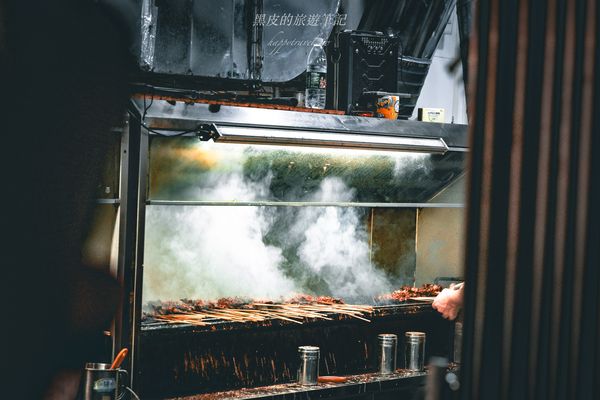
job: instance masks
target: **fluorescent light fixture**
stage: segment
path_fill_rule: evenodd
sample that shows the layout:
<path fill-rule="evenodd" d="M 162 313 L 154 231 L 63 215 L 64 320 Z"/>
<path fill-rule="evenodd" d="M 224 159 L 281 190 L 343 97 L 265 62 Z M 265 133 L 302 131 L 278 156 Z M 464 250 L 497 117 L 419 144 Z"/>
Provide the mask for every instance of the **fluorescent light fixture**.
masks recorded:
<path fill-rule="evenodd" d="M 212 137 L 215 142 L 222 143 L 241 143 L 250 144 L 304 146 L 316 147 L 344 148 L 378 150 L 423 152 L 430 153 L 444 153 L 448 151 L 448 147 L 442 138 L 424 138 L 363 134 L 328 132 L 271 128 L 263 128 L 217 125 Z"/>

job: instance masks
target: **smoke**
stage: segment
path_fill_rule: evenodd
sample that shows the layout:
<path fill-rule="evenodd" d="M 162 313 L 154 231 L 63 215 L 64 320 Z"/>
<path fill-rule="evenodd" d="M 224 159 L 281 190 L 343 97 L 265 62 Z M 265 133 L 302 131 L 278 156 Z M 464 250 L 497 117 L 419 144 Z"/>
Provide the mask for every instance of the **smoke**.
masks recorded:
<path fill-rule="evenodd" d="M 278 298 L 297 291 L 296 285 L 279 267 L 283 260 L 281 249 L 264 243 L 263 238 L 272 223 L 272 216 L 262 207 L 209 206 L 205 207 L 189 206 L 176 207 L 168 206 L 152 206 L 147 208 L 146 225 L 145 269 L 143 293 L 145 302 L 155 300 L 174 300 L 184 298 L 212 299 L 234 296 L 257 298 Z M 270 175 L 258 183 L 244 181 L 241 168 L 219 176 L 219 184 L 208 190 L 203 189 L 203 197 L 233 200 L 240 198 L 254 200 L 261 197 L 269 189 Z"/>
<path fill-rule="evenodd" d="M 278 230 L 276 224 L 277 210 L 264 207 L 198 206 L 152 206 L 147 208 L 147 224 L 144 287 L 144 301 L 189 298 L 213 299 L 236 296 L 252 298 L 278 299 L 300 292 L 334 296 L 346 299 L 370 298 L 390 290 L 391 286 L 384 274 L 370 262 L 370 248 L 366 229 L 355 208 L 341 207 L 303 207 L 292 212 L 294 221 L 288 229 Z M 245 182 L 239 174 L 230 174 L 215 191 L 219 199 L 223 193 L 236 197 L 243 194 L 247 198 L 261 195 L 268 186 L 268 178 L 260 184 Z M 355 194 L 339 178 L 328 178 L 323 180 L 312 201 L 351 201 Z M 296 249 L 297 260 L 287 272 L 282 267 L 285 261 L 282 247 Z M 281 247 L 266 244 L 264 239 L 267 233 L 275 230 L 280 237 Z M 317 277 L 322 281 L 322 293 L 317 293 L 309 287 L 306 276 Z"/>
<path fill-rule="evenodd" d="M 390 291 L 394 285 L 383 271 L 372 262 L 373 247 L 370 243 L 365 209 L 357 207 L 330 207 L 314 206 L 292 207 L 220 206 L 148 206 L 146 213 L 146 236 L 144 282 L 144 302 L 188 298 L 212 300 L 222 297 L 240 297 L 277 300 L 299 293 L 340 297 L 346 300 L 368 301 L 374 296 Z M 203 175 L 202 182 L 192 180 L 198 179 L 192 169 L 179 167 L 187 182 L 184 198 L 205 199 L 216 201 L 253 201 L 271 199 L 272 172 L 251 175 L 248 170 L 244 171 L 244 160 L 254 153 L 246 149 L 244 153 L 228 146 L 229 151 L 211 153 L 216 159 L 211 159 L 211 172 Z M 302 200 L 306 202 L 353 202 L 358 194 L 339 177 L 325 177 Z M 400 157 L 396 162 L 394 173 L 402 173 L 402 163 L 423 162 L 422 157 Z M 207 158 L 203 155 L 200 161 L 187 157 L 205 168 Z"/>
<path fill-rule="evenodd" d="M 422 179 L 430 174 L 431 168 L 432 170 L 431 158 L 428 154 L 420 153 L 400 153 L 394 157 L 394 162 L 393 175 L 396 180 L 406 179 L 410 179 L 414 182 L 415 180 Z"/>
<path fill-rule="evenodd" d="M 294 236 L 301 238 L 302 242 L 298 249 L 298 254 L 303 266 L 316 274 L 324 281 L 331 295 L 347 299 L 369 299 L 376 295 L 389 291 L 391 286 L 384 273 L 377 269 L 370 261 L 370 247 L 364 221 L 360 220 L 356 208 L 338 207 L 306 207 L 301 210 L 292 231 Z M 325 178 L 313 199 L 315 201 L 335 201 L 342 202 L 351 201 L 355 195 L 354 190 L 350 190 L 340 178 Z"/>

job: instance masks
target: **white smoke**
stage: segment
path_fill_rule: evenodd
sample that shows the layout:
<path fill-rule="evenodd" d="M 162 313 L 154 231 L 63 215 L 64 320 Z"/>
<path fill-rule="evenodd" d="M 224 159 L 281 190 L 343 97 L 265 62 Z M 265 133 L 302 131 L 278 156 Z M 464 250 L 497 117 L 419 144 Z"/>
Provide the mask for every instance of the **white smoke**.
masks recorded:
<path fill-rule="evenodd" d="M 317 274 L 327 285 L 333 296 L 344 298 L 366 298 L 389 291 L 390 285 L 385 275 L 370 262 L 370 248 L 364 221 L 360 220 L 355 208 L 337 207 L 304 207 L 291 231 L 302 236 L 302 243 L 299 248 L 298 254 L 305 267 Z M 351 201 L 355 193 L 347 187 L 340 178 L 327 178 L 322 181 L 319 191 L 314 195 L 314 201 L 337 201 L 342 202 Z"/>
<path fill-rule="evenodd" d="M 241 297 L 278 300 L 299 292 L 320 295 L 331 295 L 347 299 L 365 299 L 391 290 L 392 286 L 384 273 L 371 262 L 371 245 L 369 241 L 366 220 L 355 207 L 318 207 L 306 206 L 285 211 L 281 208 L 245 206 L 148 206 L 146 213 L 146 239 L 143 302 L 187 298 L 212 300 L 222 297 Z M 270 174 L 258 182 L 244 178 L 241 152 L 231 151 L 218 156 L 232 158 L 225 165 L 233 166 L 205 178 L 202 190 L 195 188 L 184 197 L 224 201 L 255 201 L 269 198 Z M 306 201 L 331 202 L 352 202 L 357 195 L 339 178 L 330 178 L 323 180 L 314 195 Z M 424 156 L 408 154 L 397 158 L 395 173 L 401 174 L 406 163 L 425 163 Z M 328 293 L 311 293 L 306 279 L 316 275 Z M 276 234 L 280 244 L 276 245 L 264 243 L 266 234 Z M 280 226 L 283 213 L 290 217 L 289 225 Z M 292 261 L 284 257 L 290 249 L 297 249 Z"/>
<path fill-rule="evenodd" d="M 282 260 L 281 249 L 263 244 L 264 225 L 265 221 L 259 209 L 255 207 L 180 207 L 157 206 L 148 208 L 148 229 L 146 251 L 146 263 L 144 283 L 144 301 L 186 298 L 215 299 L 220 297 L 237 296 L 259 298 L 277 298 L 296 291 L 294 283 L 284 275 L 278 267 Z"/>
<path fill-rule="evenodd" d="M 146 246 L 145 251 L 144 301 L 161 300 L 174 300 L 184 298 L 213 299 L 234 296 L 257 298 L 278 298 L 297 291 L 296 284 L 279 269 L 282 259 L 281 249 L 264 244 L 263 238 L 272 221 L 265 208 L 242 206 L 184 206 L 180 207 L 166 206 L 152 206 L 147 208 Z M 208 193 L 207 198 L 230 199 L 253 199 L 262 193 L 268 185 L 269 178 L 258 184 L 245 183 L 240 172 L 234 172 L 226 177 L 222 177 L 221 184 L 214 189 L 214 193 Z"/>
<path fill-rule="evenodd" d="M 404 176 L 408 173 L 413 174 L 417 177 L 427 176 L 431 169 L 431 157 L 429 154 L 421 153 L 414 153 L 400 152 L 394 155 L 394 165 L 393 174 L 396 179 L 398 179 Z"/>

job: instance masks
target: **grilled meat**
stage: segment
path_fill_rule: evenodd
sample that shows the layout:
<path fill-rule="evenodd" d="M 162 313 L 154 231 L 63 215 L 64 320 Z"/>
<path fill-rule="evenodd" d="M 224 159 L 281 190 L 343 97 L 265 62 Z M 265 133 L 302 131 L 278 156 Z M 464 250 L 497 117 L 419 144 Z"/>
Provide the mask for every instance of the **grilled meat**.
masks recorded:
<path fill-rule="evenodd" d="M 404 286 L 399 289 L 387 294 L 382 295 L 377 297 L 376 300 L 378 302 L 402 302 L 407 300 L 413 297 L 427 297 L 436 296 L 442 289 L 441 285 L 431 284 L 425 284 L 420 288 L 409 286 Z"/>

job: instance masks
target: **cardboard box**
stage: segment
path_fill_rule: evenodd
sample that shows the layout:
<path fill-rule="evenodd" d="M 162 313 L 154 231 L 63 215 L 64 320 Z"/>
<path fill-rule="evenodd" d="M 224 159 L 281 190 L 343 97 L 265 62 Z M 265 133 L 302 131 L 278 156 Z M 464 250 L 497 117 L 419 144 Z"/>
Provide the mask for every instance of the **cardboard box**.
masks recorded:
<path fill-rule="evenodd" d="M 418 108 L 418 120 L 426 122 L 432 122 L 445 123 L 445 112 L 444 108 Z"/>

